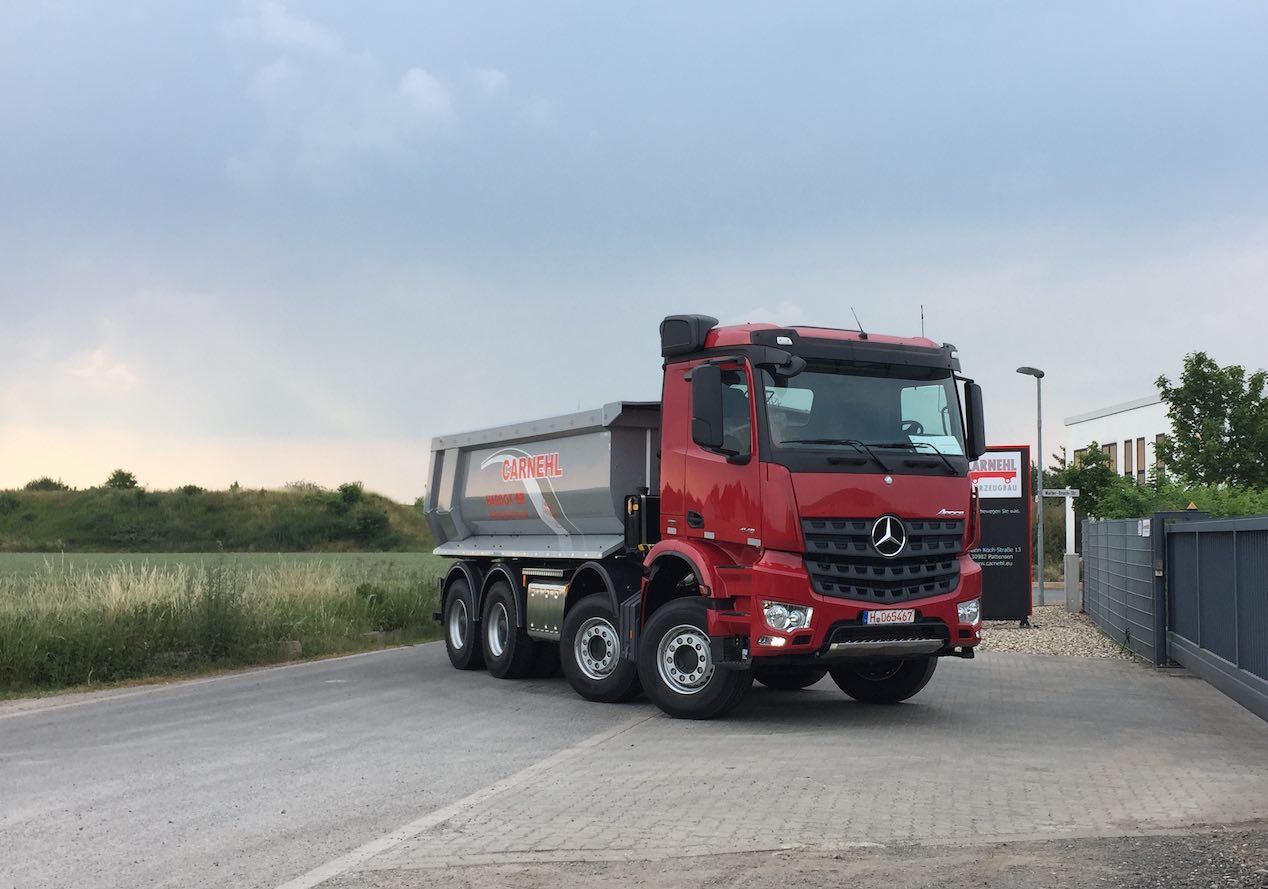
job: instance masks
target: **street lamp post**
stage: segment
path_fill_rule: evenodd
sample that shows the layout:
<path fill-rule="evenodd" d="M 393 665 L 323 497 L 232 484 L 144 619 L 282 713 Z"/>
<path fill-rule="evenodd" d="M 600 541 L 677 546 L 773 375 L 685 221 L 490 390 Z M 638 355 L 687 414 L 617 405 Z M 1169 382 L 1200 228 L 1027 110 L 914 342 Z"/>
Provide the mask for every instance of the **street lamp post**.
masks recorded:
<path fill-rule="evenodd" d="M 1038 505 L 1037 538 L 1037 552 L 1036 573 L 1039 592 L 1039 602 L 1043 603 L 1044 516 L 1042 491 L 1043 483 L 1042 404 L 1042 379 L 1045 373 L 1037 368 L 1025 366 L 1017 368 L 1017 373 L 1036 377 L 1037 413 L 1038 489 L 1035 493 Z"/>

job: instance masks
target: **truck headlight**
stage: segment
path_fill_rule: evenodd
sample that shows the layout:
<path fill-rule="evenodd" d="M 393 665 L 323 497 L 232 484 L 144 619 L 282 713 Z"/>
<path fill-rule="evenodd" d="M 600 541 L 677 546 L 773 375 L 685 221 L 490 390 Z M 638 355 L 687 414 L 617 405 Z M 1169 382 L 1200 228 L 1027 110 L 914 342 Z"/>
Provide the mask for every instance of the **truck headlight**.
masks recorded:
<path fill-rule="evenodd" d="M 813 608 L 806 606 L 785 604 L 776 602 L 764 601 L 762 605 L 766 624 L 772 629 L 781 632 L 787 632 L 807 628 L 810 624 Z"/>
<path fill-rule="evenodd" d="M 981 618 L 981 602 L 980 598 L 976 598 L 965 602 L 958 603 L 958 615 L 960 623 L 965 624 L 975 625 L 979 623 Z"/>

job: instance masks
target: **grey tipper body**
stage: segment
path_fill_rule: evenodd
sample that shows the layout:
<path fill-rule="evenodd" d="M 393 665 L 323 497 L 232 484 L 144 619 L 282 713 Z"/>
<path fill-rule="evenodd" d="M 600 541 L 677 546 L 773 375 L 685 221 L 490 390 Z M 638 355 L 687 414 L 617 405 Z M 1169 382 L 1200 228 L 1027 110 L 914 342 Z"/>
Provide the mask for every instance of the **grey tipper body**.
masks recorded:
<path fill-rule="evenodd" d="M 594 410 L 433 439 L 426 505 L 427 518 L 438 542 L 437 555 L 457 557 L 600 559 L 621 550 L 624 538 L 624 497 L 642 487 L 658 492 L 660 404 L 656 402 L 613 402 Z"/>

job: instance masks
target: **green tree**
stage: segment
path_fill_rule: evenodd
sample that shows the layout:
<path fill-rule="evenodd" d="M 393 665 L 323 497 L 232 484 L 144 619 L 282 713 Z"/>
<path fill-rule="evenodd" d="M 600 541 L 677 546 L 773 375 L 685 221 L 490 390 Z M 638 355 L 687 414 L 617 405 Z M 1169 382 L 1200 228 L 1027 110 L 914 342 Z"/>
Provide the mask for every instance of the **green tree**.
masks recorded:
<path fill-rule="evenodd" d="M 125 470 L 120 468 L 113 471 L 106 483 L 106 487 L 118 489 L 134 489 L 138 487 L 137 479 L 134 474 Z"/>
<path fill-rule="evenodd" d="M 1248 375 L 1241 365 L 1222 367 L 1203 351 L 1186 355 L 1179 381 L 1175 386 L 1163 375 L 1156 381 L 1162 400 L 1167 404 L 1173 431 L 1160 445 L 1158 455 L 1166 470 L 1193 484 L 1206 485 L 1227 485 L 1257 488 L 1268 488 L 1268 398 L 1264 397 L 1268 374 L 1262 369 Z"/>
<path fill-rule="evenodd" d="M 1122 489 L 1129 486 L 1134 489 L 1137 485 L 1119 475 L 1111 465 L 1109 455 L 1099 447 L 1099 443 L 1092 442 L 1076 463 L 1068 463 L 1053 476 L 1060 487 L 1076 488 L 1081 492 L 1075 502 L 1076 511 L 1079 515 L 1100 518 L 1106 517 L 1105 509 L 1111 499 L 1116 502 L 1122 499 Z"/>

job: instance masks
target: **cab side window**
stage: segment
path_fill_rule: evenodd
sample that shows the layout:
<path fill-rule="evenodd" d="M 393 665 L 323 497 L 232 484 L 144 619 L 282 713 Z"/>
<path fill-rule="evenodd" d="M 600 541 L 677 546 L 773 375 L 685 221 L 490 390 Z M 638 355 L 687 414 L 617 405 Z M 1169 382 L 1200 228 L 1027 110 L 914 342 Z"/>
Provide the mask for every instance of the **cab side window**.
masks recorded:
<path fill-rule="evenodd" d="M 723 420 L 723 444 L 726 449 L 740 455 L 748 455 L 751 451 L 751 412 L 747 376 L 742 370 L 728 370 L 722 372 Z"/>

